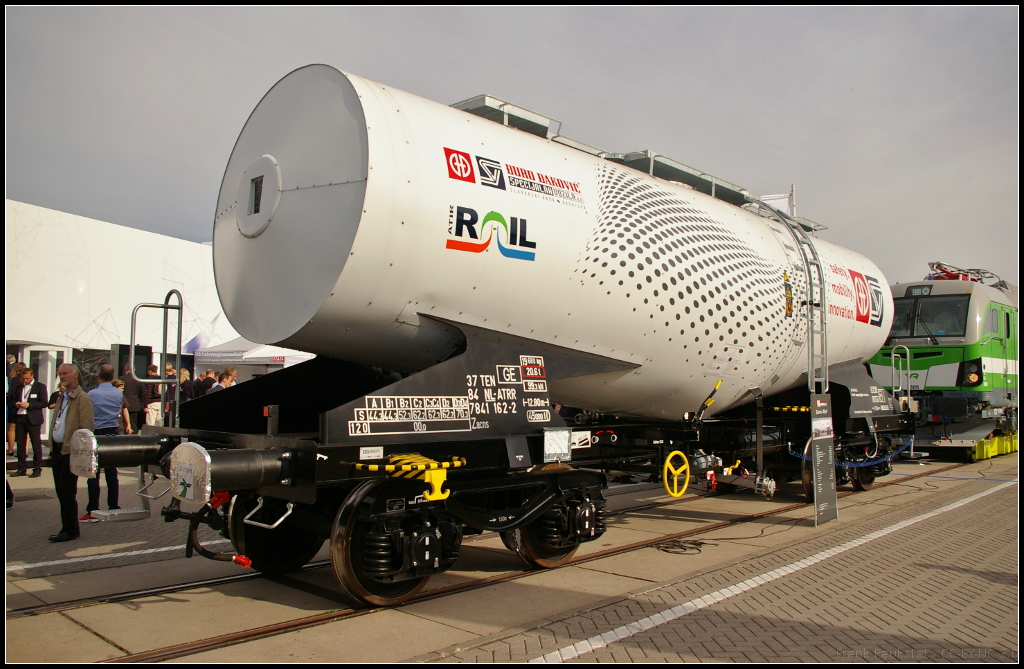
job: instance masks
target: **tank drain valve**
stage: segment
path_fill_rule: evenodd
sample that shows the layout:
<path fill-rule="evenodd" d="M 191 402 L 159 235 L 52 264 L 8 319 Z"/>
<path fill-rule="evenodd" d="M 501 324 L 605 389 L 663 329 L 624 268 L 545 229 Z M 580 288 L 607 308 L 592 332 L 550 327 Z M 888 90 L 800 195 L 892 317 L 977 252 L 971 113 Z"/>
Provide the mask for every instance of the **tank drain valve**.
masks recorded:
<path fill-rule="evenodd" d="M 756 476 L 754 489 L 755 493 L 762 496 L 767 500 L 771 500 L 776 490 L 776 484 L 775 480 L 763 472 Z"/>

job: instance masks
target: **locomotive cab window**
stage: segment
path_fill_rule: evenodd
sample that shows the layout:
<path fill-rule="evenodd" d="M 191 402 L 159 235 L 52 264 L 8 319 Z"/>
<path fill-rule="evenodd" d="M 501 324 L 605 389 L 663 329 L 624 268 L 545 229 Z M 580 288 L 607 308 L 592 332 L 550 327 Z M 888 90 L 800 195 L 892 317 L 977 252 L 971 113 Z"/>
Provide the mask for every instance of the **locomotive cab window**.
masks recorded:
<path fill-rule="evenodd" d="M 970 294 L 960 295 L 932 296 L 919 299 L 918 315 L 915 321 L 914 336 L 965 336 L 968 307 Z"/>
<path fill-rule="evenodd" d="M 895 338 L 951 336 L 960 337 L 965 336 L 970 294 L 960 295 L 936 295 L 913 298 L 898 298 L 894 300 L 894 318 L 890 337 Z"/>
<path fill-rule="evenodd" d="M 890 333 L 890 338 L 909 337 L 911 330 L 911 323 L 910 314 L 915 302 L 914 298 L 898 298 L 894 300 L 894 314 L 892 327 Z"/>
<path fill-rule="evenodd" d="M 995 308 L 989 308 L 986 320 L 985 334 L 993 333 L 994 334 L 999 335 L 1000 326 L 999 311 Z"/>

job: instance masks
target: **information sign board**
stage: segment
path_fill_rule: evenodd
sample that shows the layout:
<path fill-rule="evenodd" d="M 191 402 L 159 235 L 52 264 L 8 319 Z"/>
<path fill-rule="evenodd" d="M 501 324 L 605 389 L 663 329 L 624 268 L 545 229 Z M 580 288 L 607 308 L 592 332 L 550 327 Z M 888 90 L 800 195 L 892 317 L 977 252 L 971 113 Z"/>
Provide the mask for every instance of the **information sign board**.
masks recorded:
<path fill-rule="evenodd" d="M 830 398 L 828 394 L 811 394 L 812 445 L 811 452 L 814 486 L 815 526 L 838 519 L 838 510 L 834 456 L 834 436 Z"/>

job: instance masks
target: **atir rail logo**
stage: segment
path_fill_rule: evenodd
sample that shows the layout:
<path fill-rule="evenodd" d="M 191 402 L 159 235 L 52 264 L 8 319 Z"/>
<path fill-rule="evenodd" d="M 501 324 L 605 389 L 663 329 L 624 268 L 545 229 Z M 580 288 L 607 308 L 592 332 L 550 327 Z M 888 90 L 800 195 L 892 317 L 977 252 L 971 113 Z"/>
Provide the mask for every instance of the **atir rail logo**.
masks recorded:
<path fill-rule="evenodd" d="M 449 207 L 449 213 L 447 249 L 476 253 L 481 253 L 487 250 L 494 241 L 502 256 L 515 259 L 535 261 L 537 243 L 528 239 L 528 224 L 526 218 L 514 217 L 507 218 L 497 211 L 489 211 L 481 218 L 477 211 L 471 208 L 453 205 Z"/>

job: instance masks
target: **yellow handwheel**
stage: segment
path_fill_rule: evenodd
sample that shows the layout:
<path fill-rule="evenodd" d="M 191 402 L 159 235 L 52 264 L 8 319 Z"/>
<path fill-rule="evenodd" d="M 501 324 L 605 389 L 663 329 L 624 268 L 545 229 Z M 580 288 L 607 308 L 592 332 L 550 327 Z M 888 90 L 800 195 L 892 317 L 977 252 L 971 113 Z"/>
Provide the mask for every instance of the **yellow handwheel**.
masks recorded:
<path fill-rule="evenodd" d="M 672 452 L 666 459 L 663 468 L 662 475 L 664 490 L 671 496 L 675 498 L 681 497 L 686 491 L 688 487 L 690 476 L 690 470 L 688 460 L 683 452 L 677 450 Z M 673 459 L 677 457 L 682 460 L 682 464 L 677 468 L 673 463 Z M 680 476 L 683 480 L 680 488 Z"/>

